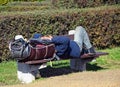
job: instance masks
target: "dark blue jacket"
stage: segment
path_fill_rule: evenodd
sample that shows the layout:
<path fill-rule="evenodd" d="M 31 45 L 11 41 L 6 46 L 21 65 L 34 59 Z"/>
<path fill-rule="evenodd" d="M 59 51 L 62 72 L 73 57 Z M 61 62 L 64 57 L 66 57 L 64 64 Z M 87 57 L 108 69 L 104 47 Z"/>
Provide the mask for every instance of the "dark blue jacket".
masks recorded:
<path fill-rule="evenodd" d="M 57 52 L 56 54 L 59 56 L 65 56 L 63 55 L 67 56 L 66 55 L 69 57 L 79 58 L 80 56 L 80 49 L 76 42 L 72 40 L 71 41 L 68 37 L 62 36 L 54 36 L 52 39 L 52 41 L 55 45 L 55 50 L 56 48 Z"/>
<path fill-rule="evenodd" d="M 78 58 L 80 57 L 80 52 L 81 54 L 80 49 L 76 42 L 72 40 L 71 41 L 68 37 L 62 36 L 55 36 L 53 37 L 51 42 L 55 44 L 55 48 L 57 52 L 56 54 L 60 57 L 61 56 L 71 57 Z M 40 38 L 42 35 L 38 33 L 35 33 L 33 36 L 34 39 L 32 40 Z M 38 40 L 36 41 L 40 41 L 42 40 Z"/>

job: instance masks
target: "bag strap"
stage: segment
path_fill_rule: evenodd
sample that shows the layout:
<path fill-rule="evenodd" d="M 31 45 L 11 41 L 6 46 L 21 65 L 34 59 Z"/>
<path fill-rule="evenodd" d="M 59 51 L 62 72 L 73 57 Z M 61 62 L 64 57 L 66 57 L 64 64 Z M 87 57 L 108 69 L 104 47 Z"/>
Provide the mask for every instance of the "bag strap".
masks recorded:
<path fill-rule="evenodd" d="M 28 45 L 29 44 L 25 44 L 24 43 L 23 48 L 21 51 L 21 59 L 23 57 L 23 53 Z"/>
<path fill-rule="evenodd" d="M 46 52 L 44 57 L 45 59 L 48 53 L 48 46 L 46 46 Z"/>

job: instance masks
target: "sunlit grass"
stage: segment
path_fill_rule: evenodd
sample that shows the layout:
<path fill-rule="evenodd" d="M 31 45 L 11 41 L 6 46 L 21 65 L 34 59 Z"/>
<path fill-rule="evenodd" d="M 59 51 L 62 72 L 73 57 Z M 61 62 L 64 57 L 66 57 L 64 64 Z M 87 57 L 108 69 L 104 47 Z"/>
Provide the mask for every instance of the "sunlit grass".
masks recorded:
<path fill-rule="evenodd" d="M 15 61 L 7 61 L 9 62 L 5 61 L 1 63 L 0 64 L 0 83 L 3 83 L 3 85 L 9 85 L 7 84 L 11 85 L 9 84 L 15 84 L 19 83 L 18 78 L 17 80 L 17 75 L 16 71 L 17 73 L 17 69 Z"/>
<path fill-rule="evenodd" d="M 120 68 L 120 48 L 118 47 L 109 49 L 102 50 L 100 51 L 110 53 L 108 54 L 110 55 L 102 56 L 98 58 L 97 59 L 95 63 L 98 63 L 98 65 L 104 67 L 104 68 L 113 69 Z"/>

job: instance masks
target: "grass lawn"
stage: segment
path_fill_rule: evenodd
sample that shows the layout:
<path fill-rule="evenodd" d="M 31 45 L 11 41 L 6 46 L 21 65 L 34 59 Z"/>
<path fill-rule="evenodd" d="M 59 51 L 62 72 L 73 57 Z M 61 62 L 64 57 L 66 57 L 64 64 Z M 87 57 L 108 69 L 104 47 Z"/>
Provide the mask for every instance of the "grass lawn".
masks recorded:
<path fill-rule="evenodd" d="M 98 70 L 113 69 L 120 69 L 120 56 L 119 51 L 120 53 L 120 47 L 116 48 L 113 48 L 111 49 L 99 50 L 103 52 L 107 52 L 110 54 L 106 56 L 103 56 L 99 58 L 94 62 L 89 63 L 87 66 L 87 70 L 90 71 Z M 5 61 L 1 63 L 0 64 L 0 86 L 7 85 L 19 84 L 20 83 L 17 78 L 17 69 L 16 62 L 14 61 Z M 63 60 L 61 61 L 57 61 L 53 62 L 53 67 L 51 68 L 60 68 L 65 67 L 63 68 L 68 67 L 69 67 L 69 60 Z M 49 63 L 48 64 L 49 66 Z M 102 69 L 99 69 L 100 68 Z"/>
<path fill-rule="evenodd" d="M 18 84 L 19 82 L 17 78 L 17 72 L 16 74 L 17 70 L 16 63 L 15 61 L 5 61 L 1 63 L 0 64 L 0 86 L 3 85 L 7 85 Z"/>
<path fill-rule="evenodd" d="M 120 47 L 116 47 L 118 48 L 105 49 L 107 50 L 100 50 L 103 52 L 107 52 L 110 54 L 106 56 L 101 56 L 101 57 L 97 59 L 95 63 L 99 64 L 97 65 L 99 66 L 110 69 L 118 69 L 116 68 L 120 69 Z"/>

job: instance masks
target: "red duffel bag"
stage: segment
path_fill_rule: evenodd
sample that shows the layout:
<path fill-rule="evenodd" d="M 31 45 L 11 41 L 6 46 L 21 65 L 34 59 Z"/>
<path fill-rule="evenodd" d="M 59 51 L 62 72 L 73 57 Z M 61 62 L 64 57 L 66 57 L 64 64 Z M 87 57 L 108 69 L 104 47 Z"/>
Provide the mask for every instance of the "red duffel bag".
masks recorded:
<path fill-rule="evenodd" d="M 28 57 L 30 61 L 31 60 L 38 60 L 47 59 L 53 57 L 55 51 L 55 47 L 54 44 L 45 45 L 43 44 L 37 44 L 36 47 L 34 47 L 30 46 L 31 52 L 30 51 L 30 56 Z"/>
<path fill-rule="evenodd" d="M 19 60 L 19 62 L 22 62 L 30 64 L 34 64 L 43 63 L 48 61 L 52 59 L 54 55 L 55 51 L 55 45 L 53 44 L 46 44 L 48 45 L 42 44 L 38 44 L 35 46 L 33 46 L 29 44 L 30 51 L 30 55 L 26 58 L 22 60 Z"/>

